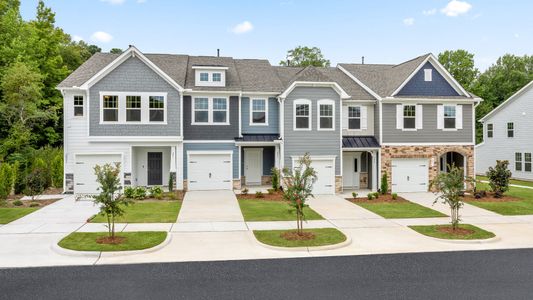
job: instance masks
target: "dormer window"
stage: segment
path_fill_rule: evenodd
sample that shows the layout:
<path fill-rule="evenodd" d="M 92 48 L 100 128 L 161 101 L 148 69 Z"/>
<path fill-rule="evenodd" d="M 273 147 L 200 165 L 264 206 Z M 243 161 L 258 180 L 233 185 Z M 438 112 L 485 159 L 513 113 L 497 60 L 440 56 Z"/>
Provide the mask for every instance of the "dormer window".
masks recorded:
<path fill-rule="evenodd" d="M 222 66 L 192 66 L 193 70 L 195 70 L 195 86 L 221 87 L 226 86 L 226 70 L 229 68 Z"/>
<path fill-rule="evenodd" d="M 205 82 L 209 81 L 209 73 L 205 72 L 201 72 L 200 75 L 200 81 Z"/>
<path fill-rule="evenodd" d="M 221 80 L 221 73 L 213 73 L 212 76 L 212 81 L 215 82 L 220 82 Z"/>

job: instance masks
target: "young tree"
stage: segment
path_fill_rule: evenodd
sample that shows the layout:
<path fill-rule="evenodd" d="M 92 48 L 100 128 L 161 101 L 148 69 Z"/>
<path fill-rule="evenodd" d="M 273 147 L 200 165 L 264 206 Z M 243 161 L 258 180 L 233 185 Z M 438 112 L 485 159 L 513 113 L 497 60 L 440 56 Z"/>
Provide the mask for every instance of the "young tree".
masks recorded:
<path fill-rule="evenodd" d="M 474 59 L 474 54 L 462 49 L 456 50 L 447 50 L 438 54 L 438 60 L 450 73 L 464 88 L 469 89 L 479 74 L 479 70 L 475 68 Z"/>
<path fill-rule="evenodd" d="M 107 164 L 102 166 L 98 165 L 95 166 L 94 171 L 100 186 L 98 189 L 100 193 L 94 197 L 94 202 L 98 205 L 100 205 L 100 214 L 107 218 L 108 233 L 111 240 L 115 239 L 115 221 L 116 217 L 122 216 L 124 213 L 123 207 L 131 204 L 131 200 L 121 196 L 119 193 L 123 187 L 120 184 L 120 164 L 116 163 L 115 165 Z"/>
<path fill-rule="evenodd" d="M 457 229 L 460 220 L 459 211 L 463 204 L 462 193 L 463 195 L 465 183 L 473 181 L 469 178 L 464 176 L 464 170 L 453 165 L 449 165 L 449 172 L 445 173 L 440 173 L 430 182 L 430 189 L 434 189 L 439 196 L 435 199 L 434 204 L 440 200 L 449 205 L 451 212 L 451 224 L 453 231 Z"/>
<path fill-rule="evenodd" d="M 34 200 L 35 195 L 41 194 L 46 188 L 47 181 L 46 177 L 45 170 L 38 168 L 36 168 L 30 172 L 26 177 L 26 194 L 32 197 L 32 200 Z"/>
<path fill-rule="evenodd" d="M 330 67 L 330 61 L 324 58 L 324 56 L 321 51 L 318 47 L 299 46 L 287 52 L 287 61 L 280 61 L 280 66 L 303 67 L 311 66 L 320 67 Z"/>
<path fill-rule="evenodd" d="M 386 172 L 382 175 L 381 181 L 381 185 L 380 190 L 381 194 L 385 195 L 386 193 L 387 195 L 389 187 L 388 184 L 388 176 Z"/>
<path fill-rule="evenodd" d="M 496 198 L 501 198 L 505 192 L 509 190 L 509 182 L 512 175 L 511 171 L 507 169 L 510 162 L 506 161 L 497 160 L 495 167 L 490 167 L 486 174 L 489 180 L 489 185 L 494 193 Z"/>
<path fill-rule="evenodd" d="M 311 166 L 311 160 L 309 154 L 305 154 L 302 158 L 298 160 L 298 165 L 292 169 L 286 168 L 283 169 L 285 187 L 283 196 L 296 211 L 297 231 L 299 235 L 303 235 L 303 222 L 305 219 L 303 208 L 309 206 L 305 203 L 309 197 L 313 197 L 312 190 L 317 178 L 316 171 Z"/>

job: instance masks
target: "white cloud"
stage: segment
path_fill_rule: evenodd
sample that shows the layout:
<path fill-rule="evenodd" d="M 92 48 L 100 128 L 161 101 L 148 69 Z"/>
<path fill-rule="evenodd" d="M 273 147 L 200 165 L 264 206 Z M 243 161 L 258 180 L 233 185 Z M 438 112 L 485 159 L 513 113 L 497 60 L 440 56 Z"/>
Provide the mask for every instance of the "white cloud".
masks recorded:
<path fill-rule="evenodd" d="M 414 25 L 415 21 L 415 19 L 413 18 L 407 18 L 403 20 L 403 24 L 407 26 L 411 26 Z"/>
<path fill-rule="evenodd" d="M 248 21 L 244 21 L 244 22 L 238 24 L 231 29 L 232 32 L 236 34 L 241 34 L 246 33 L 252 31 L 254 27 L 253 27 L 252 23 Z"/>
<path fill-rule="evenodd" d="M 100 1 L 108 3 L 112 5 L 119 5 L 123 4 L 126 0 L 100 0 Z"/>
<path fill-rule="evenodd" d="M 79 42 L 80 41 L 84 39 L 80 36 L 78 35 L 72 35 L 72 37 L 71 37 L 73 41 Z"/>
<path fill-rule="evenodd" d="M 437 11 L 437 9 L 436 8 L 432 8 L 434 9 L 424 10 L 423 9 L 422 14 L 426 16 L 428 16 L 435 15 Z"/>
<path fill-rule="evenodd" d="M 451 17 L 455 17 L 468 12 L 472 7 L 472 5 L 465 1 L 451 0 L 442 10 L 441 8 L 441 12 L 447 16 Z"/>
<path fill-rule="evenodd" d="M 94 32 L 91 36 L 91 40 L 95 42 L 99 42 L 106 43 L 110 42 L 113 38 L 113 36 L 108 33 L 101 31 L 96 31 L 98 32 Z"/>

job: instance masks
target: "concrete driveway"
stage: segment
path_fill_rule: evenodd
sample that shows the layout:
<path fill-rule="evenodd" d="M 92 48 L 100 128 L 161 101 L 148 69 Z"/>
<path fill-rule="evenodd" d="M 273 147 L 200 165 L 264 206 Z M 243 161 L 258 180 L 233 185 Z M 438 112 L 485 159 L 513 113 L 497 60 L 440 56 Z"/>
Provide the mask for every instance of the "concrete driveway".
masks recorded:
<path fill-rule="evenodd" d="M 182 206 L 176 223 L 197 222 L 244 222 L 236 196 L 232 191 L 226 190 L 219 190 L 215 191 L 195 191 L 187 192 L 183 201 Z"/>

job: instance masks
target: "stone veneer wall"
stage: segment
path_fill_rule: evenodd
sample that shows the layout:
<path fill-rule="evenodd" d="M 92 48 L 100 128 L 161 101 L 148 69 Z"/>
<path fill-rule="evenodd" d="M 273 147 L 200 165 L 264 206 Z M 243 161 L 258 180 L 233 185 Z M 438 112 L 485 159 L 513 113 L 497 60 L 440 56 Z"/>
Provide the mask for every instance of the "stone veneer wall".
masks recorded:
<path fill-rule="evenodd" d="M 386 172 L 388 176 L 389 188 L 389 192 L 392 186 L 391 163 L 393 158 L 429 158 L 429 179 L 430 181 L 439 173 L 439 159 L 442 154 L 449 152 L 456 152 L 461 154 L 465 157 L 467 173 L 467 176 L 474 176 L 474 145 L 435 145 L 433 146 L 430 145 L 426 146 L 382 146 L 381 151 L 381 169 L 382 175 Z"/>
<path fill-rule="evenodd" d="M 342 185 L 343 183 L 342 176 L 335 176 L 335 193 L 342 193 L 343 189 Z"/>
<path fill-rule="evenodd" d="M 240 190 L 242 185 L 241 184 L 241 179 L 233 179 L 233 189 Z"/>

